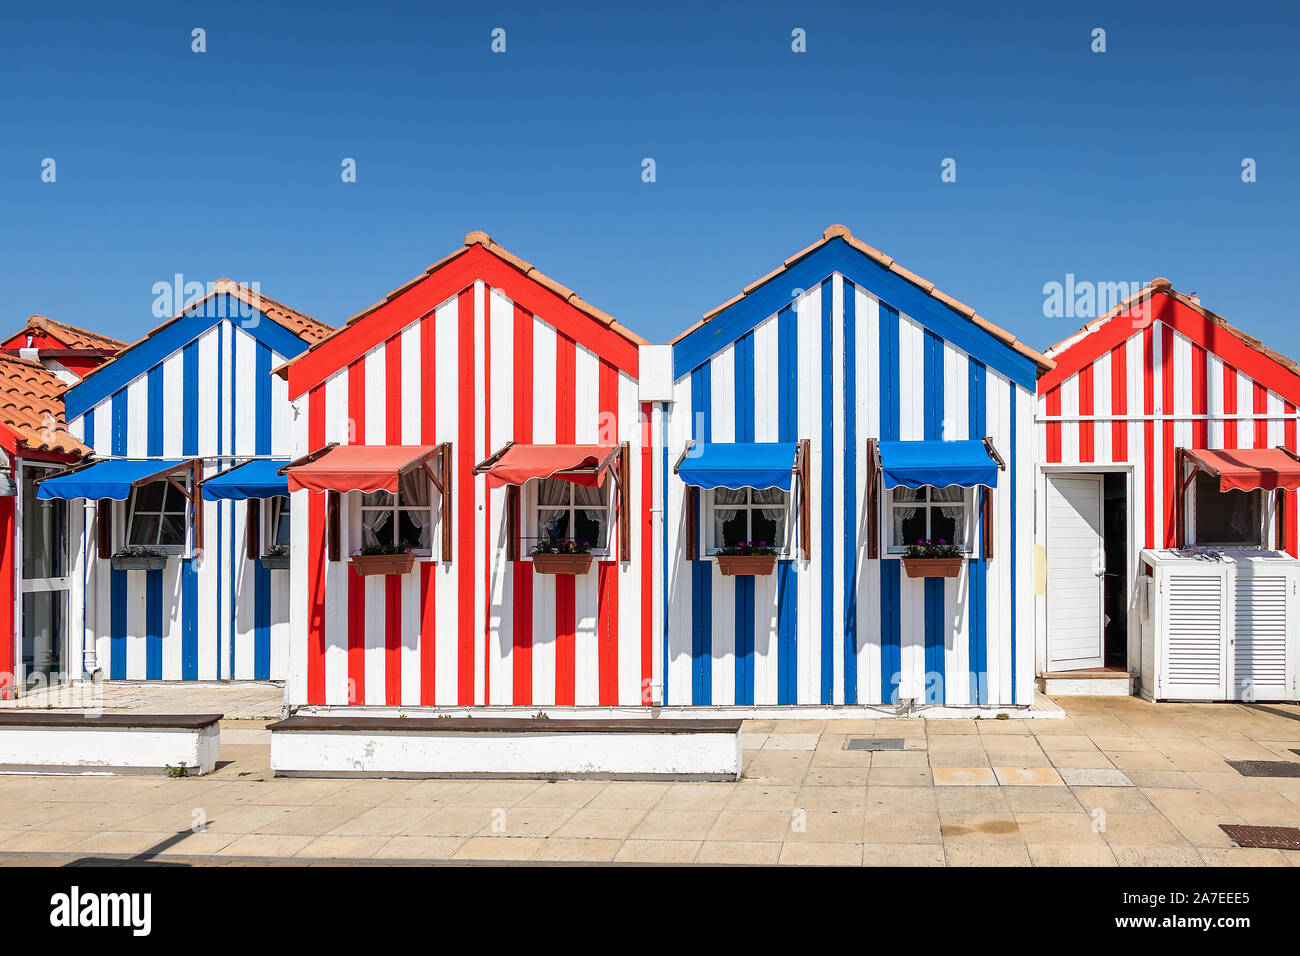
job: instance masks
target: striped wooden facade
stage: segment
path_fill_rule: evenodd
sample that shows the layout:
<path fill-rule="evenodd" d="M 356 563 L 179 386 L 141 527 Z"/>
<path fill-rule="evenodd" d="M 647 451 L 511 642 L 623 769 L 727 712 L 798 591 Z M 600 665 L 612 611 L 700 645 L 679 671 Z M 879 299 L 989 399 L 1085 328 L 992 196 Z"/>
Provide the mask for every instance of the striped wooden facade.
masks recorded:
<path fill-rule="evenodd" d="M 1202 310 L 1195 301 L 1170 290 L 1163 279 L 1104 321 L 1097 322 L 1048 351 L 1058 365 L 1040 378 L 1037 415 L 1041 465 L 1053 472 L 1076 464 L 1079 472 L 1115 468 L 1128 472 L 1130 533 L 1128 561 L 1131 602 L 1138 570 L 1137 553 L 1142 548 L 1167 548 L 1176 546 L 1177 448 L 1240 449 L 1282 446 L 1296 453 L 1300 378 L 1291 364 Z M 1268 495 L 1268 541 L 1283 543 L 1286 553 L 1297 556 L 1297 494 L 1287 490 L 1279 530 L 1274 495 Z M 1046 661 L 1045 597 L 1039 597 L 1039 669 Z M 1129 645 L 1130 669 L 1136 669 L 1136 617 L 1130 612 Z M 1036 544 L 1048 548 L 1044 521 L 1039 520 Z M 1043 498 L 1044 471 L 1039 470 L 1039 500 Z"/>
<path fill-rule="evenodd" d="M 288 455 L 293 445 L 286 383 L 270 374 L 275 367 L 306 349 L 309 341 L 229 295 L 216 293 L 200 302 L 67 391 L 68 427 L 100 456 L 139 459 L 204 457 L 204 476 L 210 476 L 244 458 Z M 289 617 L 288 572 L 268 570 L 246 556 L 247 509 L 244 501 L 202 502 L 203 550 L 170 560 L 161 571 L 117 570 L 96 548 L 96 502 L 71 502 L 72 531 L 85 606 L 71 629 L 71 659 L 77 659 L 83 647 L 93 647 L 97 665 L 108 679 L 157 680 L 283 680 L 287 672 Z M 114 527 L 125 533 L 126 504 L 114 504 Z"/>
<path fill-rule="evenodd" d="M 667 530 L 660 559 L 667 596 L 664 610 L 665 700 L 676 705 L 852 705 L 894 702 L 900 686 L 925 685 L 924 701 L 952 705 L 1024 705 L 1032 701 L 1032 577 L 1028 560 L 1032 510 L 1034 362 L 915 284 L 880 265 L 843 239 L 833 238 L 759 285 L 674 344 L 674 390 L 656 434 Z M 897 554 L 868 559 L 867 440 L 961 439 L 990 437 L 1008 463 L 993 494 L 993 558 L 971 557 L 956 579 L 910 579 L 902 572 Z M 671 469 L 690 439 L 707 442 L 810 440 L 811 554 L 781 558 L 772 577 L 725 577 L 701 548 L 695 561 L 686 556 L 687 523 L 700 521 L 699 510 L 685 514 L 686 488 Z"/>
<path fill-rule="evenodd" d="M 433 528 L 434 553 L 403 576 L 361 577 L 349 568 L 348 514 L 358 501 L 357 493 L 342 494 L 340 560 L 330 560 L 326 493 L 296 491 L 293 507 L 294 567 L 289 702 L 294 705 L 638 705 L 648 702 L 653 669 L 648 518 L 651 474 L 642 429 L 637 377 L 639 340 L 574 305 L 570 294 L 479 234 L 470 234 L 466 247 L 288 366 L 290 396 L 300 408 L 294 439 L 298 457 L 328 444 L 451 445 L 450 505 L 450 554 L 441 553 L 442 529 Z M 609 551 L 583 576 L 535 574 L 525 545 L 516 561 L 508 558 L 507 488 L 490 489 L 474 466 L 507 443 L 630 443 L 630 560 L 619 560 L 617 523 L 612 521 Z"/>

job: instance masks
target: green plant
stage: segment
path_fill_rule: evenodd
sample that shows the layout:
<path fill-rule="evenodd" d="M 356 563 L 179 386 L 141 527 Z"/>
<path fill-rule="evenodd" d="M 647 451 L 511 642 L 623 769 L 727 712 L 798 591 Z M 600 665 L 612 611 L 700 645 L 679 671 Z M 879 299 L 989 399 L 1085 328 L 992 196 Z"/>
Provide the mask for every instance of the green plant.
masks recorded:
<path fill-rule="evenodd" d="M 358 550 L 357 554 L 364 556 L 408 554 L 412 552 L 413 548 L 409 542 L 404 541 L 396 545 L 388 544 L 381 544 L 365 545 Z"/>
<path fill-rule="evenodd" d="M 183 778 L 188 777 L 187 765 L 183 761 L 177 766 L 165 765 L 166 773 L 169 778 Z"/>
<path fill-rule="evenodd" d="M 922 539 L 907 547 L 905 554 L 908 558 L 930 559 L 945 558 L 956 558 L 961 556 L 961 550 L 957 545 L 948 543 L 945 539 L 934 540 L 928 539 Z"/>
<path fill-rule="evenodd" d="M 115 552 L 111 557 L 122 558 L 153 558 L 166 557 L 167 555 L 165 551 L 141 545 L 127 545 Z"/>
<path fill-rule="evenodd" d="M 282 543 L 277 543 L 268 546 L 264 554 L 267 557 L 287 557 L 290 552 L 289 545 Z"/>
<path fill-rule="evenodd" d="M 995 716 L 997 720 L 1006 720 L 1010 719 L 1009 714 L 1005 713 L 999 713 Z"/>
<path fill-rule="evenodd" d="M 556 537 L 557 538 L 546 538 L 539 540 L 530 553 L 534 554 L 589 554 L 592 550 L 590 542 L 578 542 L 574 540 Z"/>
<path fill-rule="evenodd" d="M 777 548 L 769 545 L 766 541 L 741 541 L 733 545 L 720 547 L 716 554 L 723 555 L 764 556 L 777 554 Z"/>

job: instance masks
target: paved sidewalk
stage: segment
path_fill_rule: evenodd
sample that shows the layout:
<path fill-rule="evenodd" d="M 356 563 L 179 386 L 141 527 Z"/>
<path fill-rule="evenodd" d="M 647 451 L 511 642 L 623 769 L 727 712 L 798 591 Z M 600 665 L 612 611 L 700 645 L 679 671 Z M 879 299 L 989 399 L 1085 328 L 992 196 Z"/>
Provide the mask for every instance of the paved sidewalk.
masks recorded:
<path fill-rule="evenodd" d="M 283 685 L 266 682 L 174 682 L 78 681 L 71 684 L 46 689 L 17 699 L 0 701 L 0 709 L 83 710 L 95 708 L 110 712 L 142 711 L 155 714 L 187 714 L 220 713 L 230 719 L 275 719 L 280 716 L 284 694 Z"/>
<path fill-rule="evenodd" d="M 222 764 L 213 776 L 189 779 L 15 776 L 0 778 L 0 863 L 100 864 L 118 861 L 222 864 L 452 861 L 734 863 L 960 865 L 1298 865 L 1300 852 L 1237 848 L 1219 829 L 1220 822 L 1300 826 L 1300 777 L 1243 777 L 1226 763 L 1227 759 L 1300 760 L 1300 707 L 1280 705 L 1151 705 L 1132 698 L 1059 698 L 1068 717 L 1054 720 L 935 720 L 747 721 L 744 779 L 737 783 L 344 780 L 274 779 L 269 774 L 268 733 L 256 722 L 223 722 Z M 901 739 L 906 749 L 871 751 L 844 749 L 847 738 Z"/>

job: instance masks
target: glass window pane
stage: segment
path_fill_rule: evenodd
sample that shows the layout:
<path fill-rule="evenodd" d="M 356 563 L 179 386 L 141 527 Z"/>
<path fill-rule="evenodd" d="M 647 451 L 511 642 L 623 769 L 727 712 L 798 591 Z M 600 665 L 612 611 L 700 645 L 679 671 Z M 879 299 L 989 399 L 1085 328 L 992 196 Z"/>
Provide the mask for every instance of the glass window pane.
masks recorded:
<path fill-rule="evenodd" d="M 362 506 L 365 507 L 375 506 L 380 507 L 390 507 L 394 505 L 393 497 L 389 492 L 383 491 L 362 493 Z"/>
<path fill-rule="evenodd" d="M 714 490 L 714 501 L 716 505 L 727 505 L 742 504 L 747 501 L 748 489 L 739 489 L 735 490 L 723 488 L 718 488 Z"/>
<path fill-rule="evenodd" d="M 605 536 L 607 512 L 603 510 L 580 509 L 574 512 L 575 520 L 575 532 L 572 538 L 580 544 L 595 550 L 599 550 L 605 548 Z"/>
<path fill-rule="evenodd" d="M 931 509 L 930 524 L 930 539 L 937 543 L 963 545 L 962 541 L 965 521 L 960 520 L 961 510 L 952 508 L 936 508 Z"/>
<path fill-rule="evenodd" d="M 272 537 L 272 544 L 289 546 L 291 542 L 291 525 L 290 516 L 286 510 L 281 512 L 276 522 Z"/>
<path fill-rule="evenodd" d="M 930 497 L 932 501 L 960 502 L 964 500 L 965 490 L 961 486 L 953 485 L 943 487 L 935 487 L 930 489 L 931 493 Z"/>
<path fill-rule="evenodd" d="M 182 515 L 169 514 L 162 517 L 159 544 L 167 546 L 183 546 L 185 542 L 185 521 Z"/>
<path fill-rule="evenodd" d="M 423 510 L 403 510 L 398 512 L 398 543 L 415 549 L 424 550 L 429 548 L 428 512 Z"/>
<path fill-rule="evenodd" d="M 923 496 L 922 490 L 906 487 L 900 485 L 892 489 L 892 493 L 894 501 L 908 501 L 921 500 Z"/>
<path fill-rule="evenodd" d="M 153 482 L 133 489 L 133 506 L 137 511 L 156 512 L 160 511 L 162 507 L 165 484 L 158 482 Z"/>
<path fill-rule="evenodd" d="M 543 505 L 556 505 L 569 503 L 570 489 L 574 486 L 570 483 L 559 479 L 543 479 L 539 482 L 538 495 L 538 502 Z"/>
<path fill-rule="evenodd" d="M 22 596 L 22 655 L 25 674 L 25 690 L 34 690 L 59 683 L 63 650 L 66 638 L 66 608 L 67 592 L 63 591 L 26 592 Z"/>
<path fill-rule="evenodd" d="M 174 513 L 184 513 L 187 503 L 185 495 L 175 487 L 168 483 L 164 484 L 165 498 L 165 510 Z"/>
<path fill-rule="evenodd" d="M 1259 492 L 1234 491 L 1220 492 L 1218 479 L 1198 470 L 1194 492 L 1195 528 L 1197 542 L 1204 544 L 1259 546 L 1262 542 L 1262 528 Z"/>
<path fill-rule="evenodd" d="M 751 513 L 751 540 L 758 545 L 780 549 L 784 543 L 785 519 L 783 509 L 754 509 Z"/>
<path fill-rule="evenodd" d="M 361 513 L 362 533 L 364 546 L 395 545 L 394 535 L 393 511 L 385 509 L 363 509 Z"/>
<path fill-rule="evenodd" d="M 427 475 L 422 468 L 413 470 L 401 476 L 399 480 L 399 487 L 398 504 L 405 506 L 414 506 L 421 507 L 428 506 L 430 483 Z"/>
<path fill-rule="evenodd" d="M 152 546 L 156 545 L 160 523 L 160 517 L 155 514 L 136 514 L 131 524 L 128 543 L 132 545 Z"/>
<path fill-rule="evenodd" d="M 41 500 L 36 498 L 36 480 L 52 472 L 26 470 L 23 485 L 24 505 L 22 534 L 23 546 L 21 576 L 26 579 L 64 576 L 67 572 L 67 556 L 68 544 L 66 528 L 67 502 L 61 499 Z"/>
<path fill-rule="evenodd" d="M 590 487 L 573 484 L 574 504 L 589 506 L 593 505 L 602 506 L 607 504 L 605 487 Z"/>
<path fill-rule="evenodd" d="M 744 541 L 748 540 L 747 511 L 739 509 L 715 509 L 714 513 L 715 531 L 715 547 L 733 547 Z"/>
<path fill-rule="evenodd" d="M 927 537 L 925 516 L 926 508 L 907 507 L 893 508 L 893 544 L 900 547 L 912 545 Z"/>
<path fill-rule="evenodd" d="M 564 510 L 544 510 L 539 512 L 538 523 L 538 534 L 540 539 L 567 539 L 569 536 L 568 532 L 569 522 L 568 518 L 569 512 Z"/>

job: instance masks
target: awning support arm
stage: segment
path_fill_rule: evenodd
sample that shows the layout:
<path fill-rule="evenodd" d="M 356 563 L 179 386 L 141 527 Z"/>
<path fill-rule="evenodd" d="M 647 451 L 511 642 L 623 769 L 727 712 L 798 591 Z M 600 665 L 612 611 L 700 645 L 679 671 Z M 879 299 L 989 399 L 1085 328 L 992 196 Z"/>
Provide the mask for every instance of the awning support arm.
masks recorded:
<path fill-rule="evenodd" d="M 504 446 L 486 459 L 475 466 L 472 473 L 477 476 L 487 471 L 509 451 L 516 443 L 512 440 L 507 442 Z"/>
<path fill-rule="evenodd" d="M 992 459 L 997 463 L 1000 471 L 1006 471 L 1006 465 L 1005 461 L 999 453 L 992 440 L 988 435 L 983 438 L 983 443 L 987 452 Z"/>
<path fill-rule="evenodd" d="M 338 446 L 339 442 L 330 442 L 324 446 L 288 463 L 277 470 L 277 475 L 282 476 L 286 475 L 289 469 L 305 465 L 318 459 L 334 448 Z"/>
<path fill-rule="evenodd" d="M 673 468 L 673 474 L 676 475 L 681 465 L 685 460 L 695 443 L 694 439 L 688 439 Z"/>

